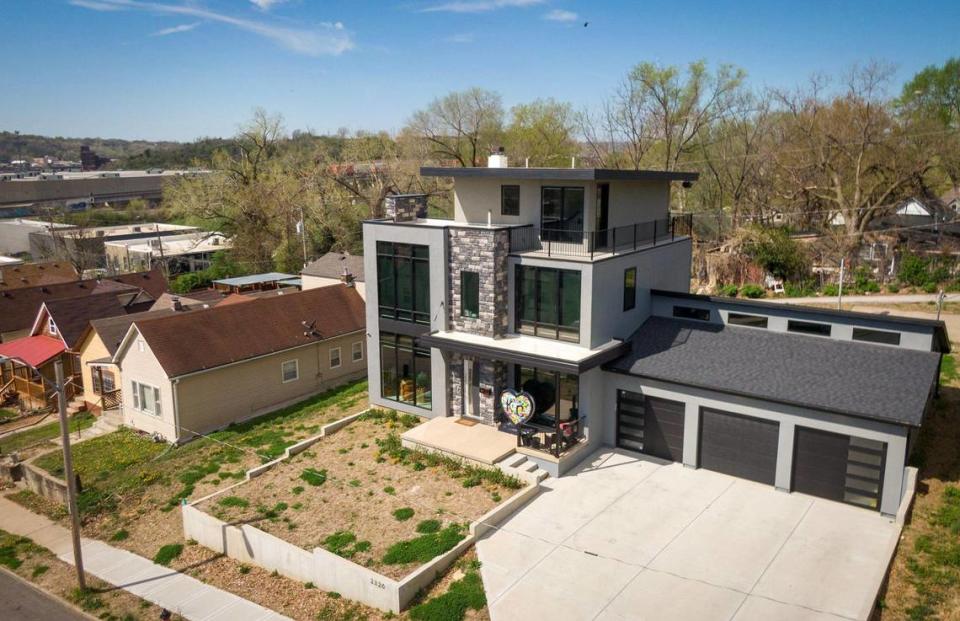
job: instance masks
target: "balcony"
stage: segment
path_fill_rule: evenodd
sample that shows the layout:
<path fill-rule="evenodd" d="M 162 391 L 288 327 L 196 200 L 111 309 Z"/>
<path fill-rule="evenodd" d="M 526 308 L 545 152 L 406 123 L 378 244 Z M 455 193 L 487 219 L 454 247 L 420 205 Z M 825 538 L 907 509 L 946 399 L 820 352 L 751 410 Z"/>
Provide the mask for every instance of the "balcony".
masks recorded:
<path fill-rule="evenodd" d="M 692 213 L 655 220 L 637 223 L 599 231 L 590 231 L 556 228 L 544 228 L 528 225 L 510 229 L 510 253 L 540 256 L 593 260 L 632 252 L 659 244 L 671 242 L 678 238 L 690 235 L 692 230 Z"/>

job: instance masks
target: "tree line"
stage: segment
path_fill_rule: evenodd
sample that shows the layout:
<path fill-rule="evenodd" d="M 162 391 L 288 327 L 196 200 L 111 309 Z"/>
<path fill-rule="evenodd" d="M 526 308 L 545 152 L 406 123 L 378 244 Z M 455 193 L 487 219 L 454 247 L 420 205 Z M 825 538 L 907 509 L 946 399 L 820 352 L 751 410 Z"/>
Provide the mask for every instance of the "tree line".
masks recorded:
<path fill-rule="evenodd" d="M 728 223 L 734 231 L 747 222 L 767 222 L 776 214 L 787 214 L 796 225 L 825 231 L 830 220 L 842 222 L 842 231 L 835 235 L 840 253 L 849 253 L 859 245 L 870 223 L 889 212 L 891 206 L 908 197 L 933 197 L 960 184 L 960 58 L 918 72 L 897 94 L 892 92 L 893 69 L 878 62 L 856 67 L 831 80 L 819 75 L 789 90 L 751 86 L 743 69 L 728 65 L 710 66 L 702 60 L 681 67 L 642 62 L 631 69 L 598 108 L 581 110 L 551 98 L 505 107 L 499 93 L 479 88 L 447 93 L 411 114 L 398 134 L 361 132 L 322 136 L 284 130 L 282 119 L 260 110 L 230 143 L 196 165 L 208 166 L 219 174 L 181 180 L 165 194 L 166 205 L 184 216 L 203 221 L 235 238 L 234 261 L 253 269 L 299 270 L 305 257 L 331 250 L 361 252 L 361 221 L 382 215 L 384 197 L 391 193 L 429 193 L 434 213 L 449 211 L 449 194 L 443 180 L 419 177 L 420 165 L 484 166 L 490 152 L 504 146 L 514 166 L 591 166 L 625 169 L 695 170 L 701 174 L 698 183 L 675 194 L 676 207 Z"/>

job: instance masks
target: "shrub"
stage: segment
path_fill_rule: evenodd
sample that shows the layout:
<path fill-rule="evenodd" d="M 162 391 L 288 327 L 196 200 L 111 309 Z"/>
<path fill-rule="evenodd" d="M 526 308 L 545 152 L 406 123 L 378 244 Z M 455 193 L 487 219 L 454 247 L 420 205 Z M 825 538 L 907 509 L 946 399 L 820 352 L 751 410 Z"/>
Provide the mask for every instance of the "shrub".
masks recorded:
<path fill-rule="evenodd" d="M 228 496 L 219 500 L 218 503 L 220 506 L 227 507 L 232 507 L 245 508 L 249 506 L 249 502 L 245 499 L 235 496 Z"/>
<path fill-rule="evenodd" d="M 416 527 L 416 532 L 423 534 L 434 533 L 439 531 L 441 527 L 441 523 L 437 520 L 432 519 L 428 519 L 420 522 Z"/>
<path fill-rule="evenodd" d="M 838 284 L 832 283 L 827 283 L 822 289 L 823 295 L 833 297 L 837 296 L 839 293 L 839 288 Z"/>
<path fill-rule="evenodd" d="M 742 287 L 741 291 L 744 296 L 748 298 L 754 299 L 762 297 L 765 295 L 765 290 L 762 286 L 755 284 L 749 283 L 751 284 L 746 284 Z"/>
<path fill-rule="evenodd" d="M 463 527 L 458 524 L 452 524 L 435 533 L 423 534 L 416 538 L 395 543 L 390 546 L 383 558 L 383 562 L 390 565 L 403 564 L 415 562 L 423 563 L 454 548 L 465 536 Z"/>
<path fill-rule="evenodd" d="M 408 520 L 413 517 L 415 512 L 412 508 L 406 507 L 395 510 L 392 514 L 397 521 L 404 521 Z"/>
<path fill-rule="evenodd" d="M 304 481 L 313 486 L 319 486 L 324 484 L 327 478 L 327 472 L 325 469 L 321 470 L 317 470 L 312 468 L 308 468 L 301 473 L 300 478 Z"/>
<path fill-rule="evenodd" d="M 171 562 L 182 554 L 183 548 L 183 544 L 169 544 L 161 547 L 156 554 L 153 560 L 159 565 L 168 566 Z"/>
<path fill-rule="evenodd" d="M 886 284 L 886 288 L 889 293 L 897 294 L 900 290 L 900 286 L 895 283 L 891 283 L 887 285 Z"/>
<path fill-rule="evenodd" d="M 717 293 L 722 296 L 731 297 L 736 297 L 739 291 L 739 287 L 735 284 L 729 283 L 731 284 L 726 284 L 719 287 Z"/>
<path fill-rule="evenodd" d="M 899 281 L 902 283 L 914 286 L 923 286 L 928 282 L 930 275 L 929 271 L 930 265 L 929 260 L 909 252 L 903 254 L 901 258 L 897 276 Z"/>
<path fill-rule="evenodd" d="M 480 574 L 476 570 L 468 572 L 463 578 L 452 583 L 446 593 L 414 607 L 409 612 L 410 618 L 414 621 L 462 621 L 469 609 L 480 610 L 486 605 L 486 599 Z"/>
<path fill-rule="evenodd" d="M 784 283 L 784 292 L 787 297 L 804 297 L 813 295 L 815 291 L 811 282 L 806 281 L 797 283 L 790 282 Z"/>
<path fill-rule="evenodd" d="M 924 284 L 922 288 L 925 293 L 932 294 L 938 291 L 938 282 L 929 282 Z"/>
<path fill-rule="evenodd" d="M 390 495 L 395 495 L 396 489 L 392 486 L 387 486 L 383 488 L 384 492 Z"/>
<path fill-rule="evenodd" d="M 110 541 L 118 542 L 128 539 L 129 535 L 128 531 L 124 529 L 120 529 L 113 534 L 110 538 Z"/>
<path fill-rule="evenodd" d="M 760 266 L 777 278 L 787 280 L 806 275 L 809 269 L 808 260 L 801 246 L 783 229 L 754 226 L 745 229 L 745 237 L 743 247 L 744 253 Z"/>

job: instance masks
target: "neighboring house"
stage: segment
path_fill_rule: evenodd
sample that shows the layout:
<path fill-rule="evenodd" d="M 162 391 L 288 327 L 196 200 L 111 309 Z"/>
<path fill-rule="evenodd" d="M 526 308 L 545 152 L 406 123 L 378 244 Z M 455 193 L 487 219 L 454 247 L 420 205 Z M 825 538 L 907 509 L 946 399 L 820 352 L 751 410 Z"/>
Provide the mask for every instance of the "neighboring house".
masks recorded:
<path fill-rule="evenodd" d="M 16 265 L 0 265 L 0 291 L 8 291 L 16 289 L 46 285 L 75 282 L 79 279 L 72 266 L 67 262 L 24 263 Z"/>
<path fill-rule="evenodd" d="M 111 241 L 136 240 L 143 240 L 182 235 L 199 231 L 198 227 L 165 223 L 144 223 L 97 227 L 79 228 L 75 227 L 57 231 L 55 235 L 47 228 L 29 232 L 29 253 L 36 258 L 51 258 L 65 255 L 72 256 L 85 255 L 89 263 L 88 268 L 103 268 L 107 266 L 104 244 Z"/>
<path fill-rule="evenodd" d="M 292 293 L 134 322 L 113 357 L 123 377 L 122 402 L 124 424 L 180 442 L 284 406 L 365 375 L 364 302 L 353 289 L 347 287 L 330 287 Z"/>
<path fill-rule="evenodd" d="M 301 272 L 302 286 L 304 290 L 336 284 L 345 283 L 352 283 L 361 297 L 365 299 L 364 260 L 362 256 L 330 252 L 308 264 Z"/>
<path fill-rule="evenodd" d="M 81 297 L 53 299 L 42 303 L 27 336 L 0 344 L 0 356 L 6 358 L 2 365 L 5 388 L 16 391 L 24 405 L 38 408 L 51 407 L 55 404 L 50 393 L 55 379 L 53 364 L 58 357 L 63 363 L 64 375 L 68 380 L 67 395 L 72 399 L 84 392 L 80 346 L 82 338 L 90 321 L 101 318 L 120 316 L 145 310 L 153 304 L 153 298 L 142 290 L 131 287 L 117 291 L 105 291 Z M 40 368 L 39 376 L 28 367 Z"/>
<path fill-rule="evenodd" d="M 759 481 L 786 491 L 799 491 L 895 514 L 907 492 L 905 477 L 908 456 L 937 385 L 940 356 L 950 349 L 943 323 L 689 295 L 692 245 L 689 216 L 669 216 L 671 183 L 696 181 L 696 173 L 621 170 L 508 168 L 503 165 L 485 168 L 422 168 L 421 175 L 454 178 L 454 221 L 425 219 L 426 196 L 387 197 L 385 219 L 364 222 L 365 271 L 376 284 L 367 295 L 367 346 L 371 404 L 429 417 L 459 417 L 502 429 L 518 438 L 517 450 L 555 476 L 564 473 L 598 447 L 605 445 Z M 503 403 L 516 403 L 507 391 L 525 392 L 532 400 L 532 418 L 519 429 L 505 420 Z"/>
<path fill-rule="evenodd" d="M 156 238 L 111 241 L 104 244 L 107 270 L 111 273 L 124 273 L 134 271 L 149 270 L 153 266 L 162 264 L 167 273 L 173 275 L 182 273 L 199 271 L 210 267 L 213 255 L 231 247 L 230 240 L 219 232 L 199 232 Z"/>
<path fill-rule="evenodd" d="M 90 321 L 80 338 L 76 347 L 79 357 L 83 389 L 82 398 L 88 410 L 96 412 L 120 407 L 122 380 L 119 370 L 112 359 L 133 322 L 167 316 L 184 311 L 193 310 L 194 307 L 181 305 L 177 308 L 169 308 L 103 318 Z"/>
<path fill-rule="evenodd" d="M 289 274 L 273 272 L 214 280 L 212 284 L 214 289 L 222 293 L 246 293 L 250 292 L 277 289 L 284 287 L 300 287 L 301 281 L 299 276 Z"/>

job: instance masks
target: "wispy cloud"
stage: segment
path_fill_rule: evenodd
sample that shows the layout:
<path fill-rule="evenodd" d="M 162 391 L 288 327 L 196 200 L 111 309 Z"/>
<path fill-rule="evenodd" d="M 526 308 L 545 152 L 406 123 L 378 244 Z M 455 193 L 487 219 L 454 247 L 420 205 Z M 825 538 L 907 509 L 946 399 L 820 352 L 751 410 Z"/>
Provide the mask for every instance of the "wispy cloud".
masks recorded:
<path fill-rule="evenodd" d="M 329 23 L 322 23 L 312 27 L 292 27 L 264 21 L 242 18 L 211 10 L 192 4 L 173 4 L 136 0 L 68 0 L 72 5 L 98 11 L 109 11 L 122 10 L 141 11 L 164 15 L 187 16 L 206 21 L 221 23 L 265 38 L 293 52 L 314 56 L 327 55 L 338 55 L 355 47 L 351 37 L 341 22 Z"/>
<path fill-rule="evenodd" d="M 560 9 L 554 9 L 544 15 L 544 19 L 551 21 L 567 23 L 574 22 L 579 20 L 579 15 L 576 13 L 571 11 Z"/>
<path fill-rule="evenodd" d="M 475 42 L 475 35 L 472 33 L 461 33 L 459 34 L 455 34 L 445 37 L 443 40 L 448 43 L 461 44 L 467 44 Z"/>
<path fill-rule="evenodd" d="M 151 36 L 164 36 L 191 31 L 199 26 L 201 22 L 194 22 L 196 23 L 183 24 L 176 26 L 162 29 L 151 34 Z"/>
<path fill-rule="evenodd" d="M 250 0 L 251 3 L 255 5 L 260 9 L 264 11 L 269 11 L 273 6 L 285 3 L 288 0 Z"/>
<path fill-rule="evenodd" d="M 507 8 L 520 8 L 543 4 L 546 0 L 457 0 L 450 2 L 429 6 L 420 11 L 425 12 L 479 13 L 492 11 Z"/>

